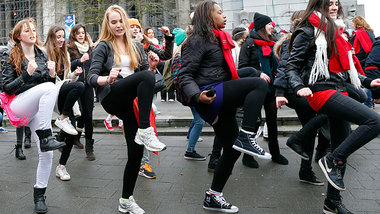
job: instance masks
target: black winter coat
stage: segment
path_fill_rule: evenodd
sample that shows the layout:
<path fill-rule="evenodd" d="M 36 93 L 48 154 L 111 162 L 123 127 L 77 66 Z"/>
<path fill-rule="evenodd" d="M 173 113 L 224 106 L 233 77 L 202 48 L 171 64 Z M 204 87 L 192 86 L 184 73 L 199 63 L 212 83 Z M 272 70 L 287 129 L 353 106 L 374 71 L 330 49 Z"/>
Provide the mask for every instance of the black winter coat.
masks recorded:
<path fill-rule="evenodd" d="M 199 36 L 194 36 L 193 38 L 186 40 L 181 49 L 181 54 L 182 64 L 178 76 L 178 84 L 182 89 L 186 96 L 190 98 L 190 105 L 195 105 L 198 101 L 199 96 L 201 92 L 200 87 L 211 84 L 226 81 L 231 79 L 231 74 L 228 66 L 223 54 L 223 52 L 220 44 L 215 44 L 207 41 Z"/>
<path fill-rule="evenodd" d="M 361 45 L 360 48 L 360 50 L 358 54 L 356 54 L 357 58 L 358 58 L 363 69 L 364 71 L 366 60 L 367 56 L 368 58 L 369 53 L 365 53 L 365 52 Z M 374 42 L 375 40 L 375 36 L 373 32 L 366 30 L 367 33 L 371 41 Z M 354 35 L 350 40 L 351 45 L 353 45 L 355 40 L 356 35 Z"/>
<path fill-rule="evenodd" d="M 114 54 L 112 46 L 108 41 L 100 41 L 98 45 L 94 49 L 90 70 L 88 77 L 88 81 L 90 85 L 96 88 L 96 93 L 98 98 L 100 102 L 107 96 L 111 89 L 109 84 L 101 86 L 98 85 L 97 80 L 99 76 L 108 76 L 112 67 L 114 63 Z M 134 70 L 136 72 L 149 69 L 149 66 L 147 56 L 144 51 L 143 46 L 138 42 L 134 42 L 138 47 L 140 51 L 141 63 L 140 61 L 139 67 Z M 119 74 L 115 81 L 118 81 L 124 78 Z"/>
<path fill-rule="evenodd" d="M 68 51 L 70 55 L 71 65 L 71 71 L 73 72 L 75 71 L 77 67 L 81 67 L 83 70 L 82 74 L 80 74 L 77 80 L 78 81 L 84 82 L 86 85 L 88 81 L 88 76 L 91 64 L 92 54 L 92 52 L 90 48 L 88 52 L 89 56 L 89 60 L 85 61 L 84 63 L 80 62 L 80 60 L 83 55 L 84 54 L 79 53 L 79 52 L 76 46 L 74 47 L 68 47 Z M 74 50 L 75 48 L 79 55 L 79 58 L 74 52 Z"/>
<path fill-rule="evenodd" d="M 380 38 L 373 43 L 373 45 L 371 51 L 367 57 L 365 66 L 366 70 L 365 73 L 368 78 L 377 79 L 375 78 L 380 78 Z M 380 88 L 376 87 L 377 88 L 371 88 L 373 98 L 376 99 L 380 98 Z"/>
<path fill-rule="evenodd" d="M 9 58 L 10 50 L 3 53 L 1 62 L 2 66 L 2 70 L 3 90 L 5 92 L 9 95 L 15 94 L 19 94 L 37 85 L 49 81 L 55 83 L 55 78 L 50 78 L 48 67 L 47 69 L 46 62 L 48 61 L 48 57 L 46 53 L 36 46 L 34 46 L 35 56 L 35 60 L 38 66 L 38 67 L 31 76 L 27 73 L 28 62 L 30 62 L 26 59 L 22 63 L 22 75 L 18 76 L 13 64 L 9 62 Z"/>
<path fill-rule="evenodd" d="M 294 39 L 288 62 L 285 69 L 286 77 L 291 87 L 296 94 L 301 88 L 308 87 L 314 92 L 329 89 L 346 90 L 341 85 L 350 82 L 347 71 L 340 72 L 341 76 L 335 73 L 330 72 L 330 78 L 327 82 L 325 79 L 321 78 L 318 79 L 315 84 L 309 86 L 309 79 L 311 71 L 315 58 L 316 46 L 314 42 L 314 27 L 309 24 L 309 25 L 298 28 L 293 34 Z M 363 76 L 359 74 L 359 78 L 363 86 L 370 89 L 370 84 L 372 80 Z"/>
<path fill-rule="evenodd" d="M 277 69 L 276 77 L 273 84 L 276 89 L 275 94 L 276 97 L 280 96 L 283 97 L 287 94 L 293 93 L 293 91 L 290 86 L 286 78 L 285 70 L 289 56 L 289 41 L 290 35 L 287 37 L 283 39 L 285 40 L 280 40 L 274 49 L 279 48 L 279 51 L 280 63 Z"/>
<path fill-rule="evenodd" d="M 246 39 L 242 46 L 240 50 L 239 61 L 239 68 L 249 67 L 253 67 L 258 70 L 260 70 L 260 64 L 258 54 L 258 48 L 259 47 L 254 44 L 254 39 L 259 39 L 259 38 L 256 33 L 252 30 L 249 35 Z"/>
<path fill-rule="evenodd" d="M 174 41 L 174 37 L 172 36 L 166 36 L 165 34 L 165 46 L 164 50 L 158 48 L 151 44 L 148 48 L 146 52 L 149 53 L 147 52 L 151 51 L 157 54 L 161 61 L 162 60 L 167 60 L 172 58 L 173 50 Z"/>

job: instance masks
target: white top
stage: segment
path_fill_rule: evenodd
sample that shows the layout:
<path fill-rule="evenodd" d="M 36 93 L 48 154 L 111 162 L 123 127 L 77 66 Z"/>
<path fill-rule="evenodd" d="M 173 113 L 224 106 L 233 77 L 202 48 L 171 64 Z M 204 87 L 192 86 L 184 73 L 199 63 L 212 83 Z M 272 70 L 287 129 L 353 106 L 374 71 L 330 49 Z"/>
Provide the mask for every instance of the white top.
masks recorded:
<path fill-rule="evenodd" d="M 120 75 L 124 78 L 134 73 L 134 69 L 133 71 L 130 67 L 130 57 L 127 55 L 123 55 L 119 56 L 121 57 L 121 65 L 116 67 L 120 67 L 121 68 Z"/>

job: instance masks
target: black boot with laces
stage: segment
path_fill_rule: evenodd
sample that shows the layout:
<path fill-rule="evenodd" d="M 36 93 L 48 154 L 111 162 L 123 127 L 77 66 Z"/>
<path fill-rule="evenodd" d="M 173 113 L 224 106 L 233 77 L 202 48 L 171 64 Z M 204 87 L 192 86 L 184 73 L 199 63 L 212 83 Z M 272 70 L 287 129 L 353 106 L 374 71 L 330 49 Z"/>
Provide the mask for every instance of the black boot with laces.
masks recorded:
<path fill-rule="evenodd" d="M 207 190 L 206 195 L 204 201 L 203 208 L 207 210 L 217 211 L 221 212 L 230 213 L 236 213 L 239 211 L 238 207 L 235 206 L 228 203 L 224 198 L 222 192 L 220 195 L 216 195 L 211 193 L 208 191 Z"/>
<path fill-rule="evenodd" d="M 338 199 L 340 200 L 335 200 L 326 198 L 324 202 L 323 213 L 328 214 L 354 214 L 348 210 L 342 202 L 342 198 Z"/>

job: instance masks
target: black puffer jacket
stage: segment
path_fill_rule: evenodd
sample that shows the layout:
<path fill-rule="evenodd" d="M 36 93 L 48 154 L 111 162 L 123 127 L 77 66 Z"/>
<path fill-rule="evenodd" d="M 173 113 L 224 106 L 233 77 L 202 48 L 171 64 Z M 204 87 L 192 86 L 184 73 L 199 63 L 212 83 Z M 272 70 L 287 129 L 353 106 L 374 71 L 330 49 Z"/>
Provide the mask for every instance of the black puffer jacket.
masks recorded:
<path fill-rule="evenodd" d="M 15 94 L 19 94 L 37 85 L 49 81 L 54 83 L 56 78 L 50 78 L 49 71 L 46 65 L 48 58 L 47 54 L 36 46 L 34 46 L 35 56 L 35 60 L 38 66 L 38 67 L 31 76 L 27 73 L 28 62 L 30 62 L 26 59 L 22 63 L 22 75 L 18 76 L 14 67 L 9 61 L 10 50 L 3 53 L 1 62 L 2 66 L 3 91 L 10 95 Z"/>
<path fill-rule="evenodd" d="M 309 24 L 309 25 L 299 28 L 292 34 L 295 36 L 289 58 L 285 70 L 286 76 L 290 85 L 294 90 L 295 94 L 299 90 L 305 87 L 309 87 L 313 92 L 329 89 L 336 89 L 341 90 L 341 88 L 336 88 L 350 82 L 348 73 L 346 71 L 339 73 L 341 76 L 335 73 L 330 72 L 330 78 L 327 82 L 325 79 L 321 78 L 318 79 L 315 84 L 309 86 L 309 78 L 311 73 L 311 69 L 313 65 L 315 58 L 316 46 L 314 42 L 314 27 Z M 363 87 L 369 88 L 372 80 L 363 76 L 359 74 L 359 78 L 362 83 Z"/>
<path fill-rule="evenodd" d="M 249 67 L 253 67 L 258 70 L 260 70 L 260 64 L 258 54 L 258 46 L 255 46 L 254 41 L 254 39 L 259 39 L 256 33 L 252 30 L 251 31 L 248 37 L 247 37 L 240 50 L 239 61 L 239 68 Z"/>
<path fill-rule="evenodd" d="M 74 72 L 77 67 L 81 67 L 83 70 L 82 74 L 80 74 L 77 81 L 80 81 L 85 83 L 86 85 L 88 81 L 87 79 L 91 65 L 92 53 L 91 49 L 90 48 L 88 52 L 89 56 L 89 60 L 85 61 L 84 63 L 80 62 L 81 58 L 84 55 L 80 53 L 79 53 L 78 49 L 75 45 L 75 47 L 68 47 L 68 51 L 70 55 L 71 65 L 71 71 Z M 79 58 L 75 53 L 75 51 L 78 52 L 79 56 Z"/>
<path fill-rule="evenodd" d="M 92 59 L 90 70 L 88 77 L 88 81 L 90 85 L 96 88 L 96 92 L 100 102 L 107 96 L 111 89 L 109 84 L 101 86 L 98 85 L 97 80 L 99 76 L 108 76 L 112 67 L 114 63 L 114 54 L 112 46 L 108 41 L 100 41 L 98 45 L 95 47 Z M 136 72 L 144 70 L 148 70 L 149 68 L 148 60 L 143 47 L 140 42 L 134 42 L 138 47 L 140 51 L 141 63 L 140 61 L 139 67 L 134 70 Z M 123 78 L 120 73 L 115 81 L 121 80 Z"/>
<path fill-rule="evenodd" d="M 231 75 L 220 44 L 216 44 L 209 42 L 199 36 L 196 36 L 186 41 L 182 47 L 181 52 L 182 64 L 178 76 L 178 83 L 182 89 L 186 96 L 190 98 L 190 105 L 193 105 L 198 102 L 198 98 L 201 92 L 199 87 L 211 84 L 225 81 L 231 79 Z"/>
<path fill-rule="evenodd" d="M 377 79 L 375 78 L 380 78 L 380 38 L 373 43 L 373 45 L 371 51 L 368 56 L 366 60 L 365 69 L 366 70 L 365 73 L 368 78 Z M 378 87 L 374 88 L 371 88 L 373 98 L 376 99 L 380 98 L 380 88 Z"/>

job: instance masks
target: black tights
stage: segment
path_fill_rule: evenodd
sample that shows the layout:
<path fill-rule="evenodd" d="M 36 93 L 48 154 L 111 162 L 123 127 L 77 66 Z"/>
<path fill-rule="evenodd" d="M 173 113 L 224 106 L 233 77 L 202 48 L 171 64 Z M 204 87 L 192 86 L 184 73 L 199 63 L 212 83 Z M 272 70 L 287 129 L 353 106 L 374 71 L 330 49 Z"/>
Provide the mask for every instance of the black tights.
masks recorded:
<path fill-rule="evenodd" d="M 81 128 L 85 127 L 85 138 L 88 139 L 92 139 L 93 137 L 93 122 L 92 120 L 93 116 L 94 100 L 94 96 L 93 87 L 85 83 L 85 87 L 84 91 L 79 100 L 79 103 L 81 111 L 81 116 L 77 118 L 77 128 Z"/>
<path fill-rule="evenodd" d="M 211 189 L 221 193 L 231 173 L 236 161 L 240 157 L 240 152 L 236 151 L 232 147 L 238 135 L 239 130 L 236 118 L 236 110 L 238 107 L 243 105 L 244 111 L 244 115 L 242 124 L 242 128 L 252 132 L 256 126 L 256 121 L 260 114 L 267 90 L 267 83 L 262 79 L 254 77 L 250 77 L 223 82 L 223 102 L 217 123 L 213 125 L 214 131 L 223 148 L 223 153 L 219 160 L 214 173 Z"/>
<path fill-rule="evenodd" d="M 125 137 L 127 143 L 128 153 L 128 160 L 124 172 L 122 198 L 129 198 L 133 193 L 139 170 L 144 147 L 135 143 L 134 139 L 138 128 L 146 128 L 150 127 L 150 113 L 153 96 L 153 90 L 155 82 L 155 75 L 150 71 L 139 71 L 127 77 L 112 84 L 110 93 L 105 97 L 101 104 L 105 110 L 109 113 L 117 116 L 118 118 L 123 120 Z M 139 115 L 140 125 L 138 125 L 133 108 L 133 100 L 137 97 L 138 99 Z"/>

